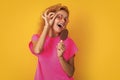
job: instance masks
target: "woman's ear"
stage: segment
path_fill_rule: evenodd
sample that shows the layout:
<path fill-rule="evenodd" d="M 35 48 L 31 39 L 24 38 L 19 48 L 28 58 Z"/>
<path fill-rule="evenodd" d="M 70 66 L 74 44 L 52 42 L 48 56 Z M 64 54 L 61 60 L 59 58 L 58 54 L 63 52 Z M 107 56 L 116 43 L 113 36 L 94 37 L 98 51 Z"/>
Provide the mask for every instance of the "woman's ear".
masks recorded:
<path fill-rule="evenodd" d="M 66 26 L 69 22 L 69 19 L 66 20 Z"/>
<path fill-rule="evenodd" d="M 69 23 L 69 19 L 68 18 L 67 23 Z"/>

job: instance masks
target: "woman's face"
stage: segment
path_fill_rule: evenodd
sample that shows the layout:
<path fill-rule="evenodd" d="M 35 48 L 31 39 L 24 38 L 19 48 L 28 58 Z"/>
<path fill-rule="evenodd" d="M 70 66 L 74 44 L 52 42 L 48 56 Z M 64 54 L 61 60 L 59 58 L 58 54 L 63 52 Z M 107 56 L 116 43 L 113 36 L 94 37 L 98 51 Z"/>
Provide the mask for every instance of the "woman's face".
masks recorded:
<path fill-rule="evenodd" d="M 63 29 L 65 29 L 68 22 L 68 13 L 66 11 L 62 10 L 59 11 L 55 14 L 57 15 L 54 21 L 53 27 L 53 31 L 56 33 L 60 33 Z"/>

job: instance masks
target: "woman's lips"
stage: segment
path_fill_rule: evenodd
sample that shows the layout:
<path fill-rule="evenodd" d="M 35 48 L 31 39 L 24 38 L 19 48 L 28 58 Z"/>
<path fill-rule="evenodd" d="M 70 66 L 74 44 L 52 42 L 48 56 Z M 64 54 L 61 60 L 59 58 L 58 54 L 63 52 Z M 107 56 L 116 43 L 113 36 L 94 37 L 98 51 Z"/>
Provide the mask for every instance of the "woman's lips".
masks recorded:
<path fill-rule="evenodd" d="M 63 28 L 65 26 L 62 24 L 58 23 L 57 25 L 59 28 Z"/>

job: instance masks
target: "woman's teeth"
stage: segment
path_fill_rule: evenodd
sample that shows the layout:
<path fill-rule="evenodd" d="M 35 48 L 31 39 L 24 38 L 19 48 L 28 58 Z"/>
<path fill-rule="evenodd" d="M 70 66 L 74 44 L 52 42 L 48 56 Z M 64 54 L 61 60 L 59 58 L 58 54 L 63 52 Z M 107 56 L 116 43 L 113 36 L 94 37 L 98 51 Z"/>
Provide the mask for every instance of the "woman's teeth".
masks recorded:
<path fill-rule="evenodd" d="M 61 28 L 62 27 L 59 23 L 58 26 L 59 27 Z"/>
<path fill-rule="evenodd" d="M 58 24 L 58 27 L 62 28 L 64 26 L 62 24 Z"/>

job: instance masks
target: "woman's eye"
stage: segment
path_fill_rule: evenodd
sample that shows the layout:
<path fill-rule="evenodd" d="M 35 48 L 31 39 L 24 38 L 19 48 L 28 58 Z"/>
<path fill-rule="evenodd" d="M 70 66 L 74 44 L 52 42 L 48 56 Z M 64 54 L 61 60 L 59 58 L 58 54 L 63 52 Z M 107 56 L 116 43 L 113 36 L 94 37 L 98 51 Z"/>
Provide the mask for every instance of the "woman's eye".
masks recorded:
<path fill-rule="evenodd" d="M 65 21 L 69 20 L 67 19 L 69 18 L 64 18 Z"/>
<path fill-rule="evenodd" d="M 57 18 L 60 19 L 63 17 L 59 15 L 58 14 Z"/>
<path fill-rule="evenodd" d="M 64 20 L 66 21 L 68 19 L 65 18 Z"/>

